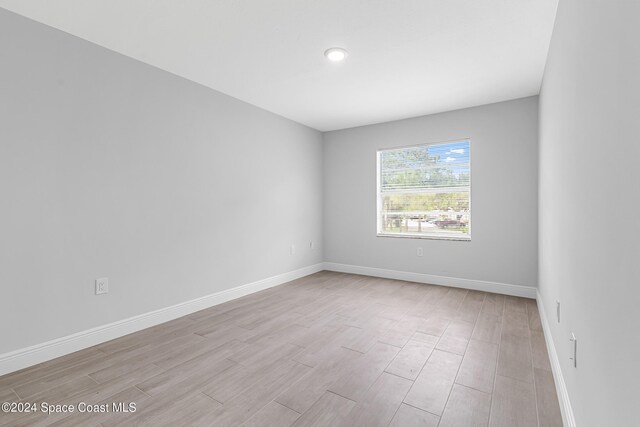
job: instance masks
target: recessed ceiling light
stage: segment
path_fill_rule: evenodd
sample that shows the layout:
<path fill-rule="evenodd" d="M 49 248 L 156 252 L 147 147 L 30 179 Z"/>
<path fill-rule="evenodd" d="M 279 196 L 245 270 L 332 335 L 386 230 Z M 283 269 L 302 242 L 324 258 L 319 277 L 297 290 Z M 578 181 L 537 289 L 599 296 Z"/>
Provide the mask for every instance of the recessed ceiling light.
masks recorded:
<path fill-rule="evenodd" d="M 347 51 L 345 49 L 338 47 L 332 47 L 334 48 L 327 49 L 324 53 L 324 54 L 329 60 L 333 62 L 337 62 L 341 61 L 345 59 L 347 55 Z"/>

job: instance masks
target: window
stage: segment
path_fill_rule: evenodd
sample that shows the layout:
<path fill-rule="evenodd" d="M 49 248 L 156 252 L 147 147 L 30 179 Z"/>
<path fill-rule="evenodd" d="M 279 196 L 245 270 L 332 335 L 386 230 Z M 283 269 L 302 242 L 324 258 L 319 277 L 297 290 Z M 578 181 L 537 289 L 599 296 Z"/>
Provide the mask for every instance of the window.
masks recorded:
<path fill-rule="evenodd" d="M 377 151 L 378 191 L 378 236 L 390 236 L 466 240 L 470 240 L 470 140 L 466 139 L 452 142 L 419 145 Z"/>

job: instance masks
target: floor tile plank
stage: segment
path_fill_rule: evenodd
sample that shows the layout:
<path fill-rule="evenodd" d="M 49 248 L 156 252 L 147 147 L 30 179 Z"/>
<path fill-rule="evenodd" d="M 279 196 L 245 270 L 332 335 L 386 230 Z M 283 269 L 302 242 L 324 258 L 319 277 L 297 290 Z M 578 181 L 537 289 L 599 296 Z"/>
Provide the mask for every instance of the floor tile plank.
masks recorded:
<path fill-rule="evenodd" d="M 487 426 L 489 419 L 491 403 L 491 394 L 482 392 L 477 390 L 456 384 L 453 388 L 440 422 L 439 427 L 482 427 Z"/>
<path fill-rule="evenodd" d="M 436 349 L 455 353 L 463 356 L 474 328 L 474 323 L 459 320 L 455 320 L 450 323 L 438 342 Z"/>
<path fill-rule="evenodd" d="M 502 315 L 487 313 L 481 313 L 478 318 L 473 332 L 471 338 L 475 340 L 498 344 L 500 341 L 502 330 Z"/>
<path fill-rule="evenodd" d="M 352 411 L 346 421 L 347 425 L 353 426 L 372 427 L 376 426 L 385 427 L 389 424 L 402 402 L 412 384 L 412 381 L 387 373 L 383 373 L 369 390 L 364 398 L 356 406 Z"/>
<path fill-rule="evenodd" d="M 271 402 L 261 409 L 252 417 L 241 425 L 244 427 L 290 427 L 300 416 L 300 414 L 276 402 Z"/>
<path fill-rule="evenodd" d="M 531 383 L 533 382 L 532 359 L 529 338 L 521 336 L 508 334 L 502 334 L 500 346 L 497 370 L 498 375 L 504 376 Z"/>
<path fill-rule="evenodd" d="M 330 427 L 341 425 L 355 406 L 356 402 L 330 392 L 325 392 L 320 399 L 293 424 L 296 427 L 304 427 L 308 426 L 321 427 L 325 426 Z"/>
<path fill-rule="evenodd" d="M 409 392 L 404 400 L 405 403 L 434 414 L 440 416 L 445 407 L 448 398 L 462 360 L 462 356 L 438 350 L 434 350 Z"/>
<path fill-rule="evenodd" d="M 386 372 L 411 380 L 415 380 L 433 350 L 433 346 L 419 341 L 409 341 L 402 349 L 386 369 Z"/>
<path fill-rule="evenodd" d="M 399 348 L 387 344 L 377 343 L 364 355 L 352 364 L 349 374 L 341 378 L 329 387 L 329 391 L 351 400 L 358 402 L 383 372 L 399 352 Z"/>
<path fill-rule="evenodd" d="M 437 427 L 440 420 L 440 417 L 430 413 L 403 403 L 400 407 L 388 427 Z"/>
<path fill-rule="evenodd" d="M 551 367 L 549 358 L 546 346 L 545 338 L 543 332 L 539 331 L 531 331 L 530 341 L 532 353 L 533 368 L 543 369 L 551 372 Z"/>
<path fill-rule="evenodd" d="M 298 382 L 294 384 L 277 397 L 276 401 L 302 414 L 311 407 L 337 380 L 347 375 L 349 368 L 356 359 L 363 357 L 360 353 L 344 348 L 338 348 L 332 358 L 328 359 L 322 364 L 316 367 Z"/>
<path fill-rule="evenodd" d="M 535 393 L 533 384 L 502 376 L 497 374 L 496 379 L 495 390 L 493 395 L 489 425 L 492 427 L 511 427 L 515 426 L 524 427 L 534 427 L 538 426 L 536 407 Z"/>
<path fill-rule="evenodd" d="M 456 379 L 456 383 L 488 393 L 492 393 L 498 355 L 498 345 L 480 341 L 471 340 L 466 352 Z"/>
<path fill-rule="evenodd" d="M 255 382 L 248 388 L 244 390 L 239 394 L 224 403 L 224 405 L 217 410 L 213 412 L 210 418 L 210 425 L 223 427 L 228 426 L 236 426 L 241 424 L 249 419 L 256 413 L 266 405 L 273 400 L 287 388 L 305 375 L 311 368 L 293 361 L 287 360 L 281 365 L 266 372 Z"/>
<path fill-rule="evenodd" d="M 540 426 L 551 427 L 562 427 L 563 424 L 558 400 L 553 375 L 550 371 L 542 369 L 535 369 L 534 371 L 537 407 L 538 417 Z"/>

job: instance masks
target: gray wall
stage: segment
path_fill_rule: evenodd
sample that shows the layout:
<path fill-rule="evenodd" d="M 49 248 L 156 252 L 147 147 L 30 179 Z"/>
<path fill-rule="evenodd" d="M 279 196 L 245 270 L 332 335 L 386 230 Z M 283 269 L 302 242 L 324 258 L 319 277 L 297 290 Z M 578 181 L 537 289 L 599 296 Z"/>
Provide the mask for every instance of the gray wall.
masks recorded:
<path fill-rule="evenodd" d="M 640 141 L 637 130 L 637 122 L 640 115 L 640 56 L 637 20 L 640 15 L 640 1 L 561 0 L 559 7 L 540 98 L 540 291 L 578 426 L 639 426 L 640 420 L 638 409 L 640 345 L 640 223 L 638 215 L 640 204 Z M 573 331 L 578 339 L 578 367 L 574 368 L 569 360 L 569 335 Z M 561 300 L 562 312 L 560 325 L 555 319 L 555 301 Z"/>
<path fill-rule="evenodd" d="M 2 353 L 321 262 L 322 135 L 318 132 L 183 79 L 0 9 L 0 348 Z M 94 296 L 94 279 L 105 276 L 110 278 L 110 294 Z M 297 253 L 290 256 L 290 243 L 296 243 Z M 316 243 L 315 251 L 309 248 L 310 240 Z"/>
<path fill-rule="evenodd" d="M 538 100 L 536 96 L 517 100 L 405 120 L 326 133 L 324 148 L 324 197 L 325 261 L 362 266 L 529 286 L 537 286 L 537 116 Z M 381 237 L 376 237 L 376 149 L 471 137 L 472 187 L 472 238 L 471 242 Z M 424 257 L 416 257 L 416 247 L 424 247 Z"/>

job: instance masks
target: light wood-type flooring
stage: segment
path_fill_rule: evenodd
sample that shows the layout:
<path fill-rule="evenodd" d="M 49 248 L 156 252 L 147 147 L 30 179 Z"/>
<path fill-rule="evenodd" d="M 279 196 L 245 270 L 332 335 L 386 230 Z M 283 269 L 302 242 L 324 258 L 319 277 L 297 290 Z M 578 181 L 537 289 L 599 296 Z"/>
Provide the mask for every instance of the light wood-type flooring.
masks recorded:
<path fill-rule="evenodd" d="M 135 402 L 135 413 L 105 413 L 0 414 L 0 425 L 111 426 L 115 425 L 292 426 L 508 426 L 562 426 L 562 421 L 538 311 L 534 300 L 460 289 L 324 271 L 14 373 L 0 377 L 0 401 L 93 405 Z"/>

